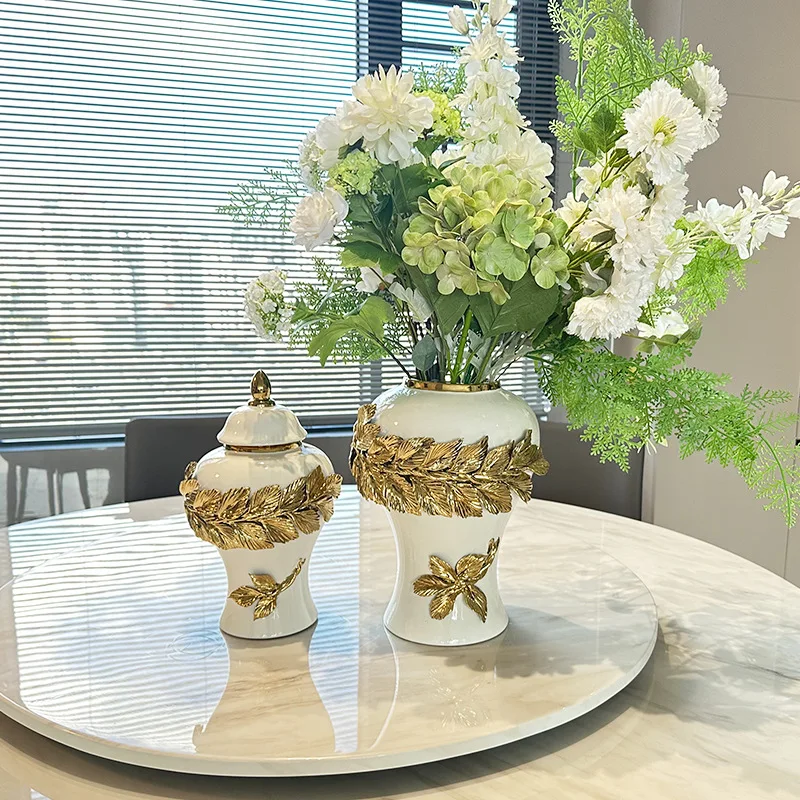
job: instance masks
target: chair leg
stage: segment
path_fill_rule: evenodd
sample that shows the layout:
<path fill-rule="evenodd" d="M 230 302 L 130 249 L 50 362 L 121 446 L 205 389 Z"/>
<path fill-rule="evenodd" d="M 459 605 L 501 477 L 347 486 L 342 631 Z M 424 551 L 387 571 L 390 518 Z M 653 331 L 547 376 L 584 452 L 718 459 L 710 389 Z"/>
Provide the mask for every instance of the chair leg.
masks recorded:
<path fill-rule="evenodd" d="M 24 521 L 25 509 L 27 499 L 27 487 L 28 483 L 29 469 L 26 465 L 20 468 L 20 486 L 18 504 L 18 521 Z"/>
<path fill-rule="evenodd" d="M 51 516 L 56 514 L 55 488 L 56 474 L 54 469 L 47 469 L 47 477 L 48 499 L 49 510 Z"/>
<path fill-rule="evenodd" d="M 64 513 L 64 497 L 63 486 L 65 474 L 59 470 L 56 473 L 57 496 L 58 504 L 58 513 Z"/>
<path fill-rule="evenodd" d="M 87 471 L 85 470 L 77 470 L 77 476 L 80 492 L 85 508 L 91 508 L 91 501 L 88 488 Z"/>
<path fill-rule="evenodd" d="M 7 481 L 7 514 L 8 526 L 19 522 L 17 515 L 17 477 L 16 470 L 17 468 L 15 464 L 8 464 Z"/>

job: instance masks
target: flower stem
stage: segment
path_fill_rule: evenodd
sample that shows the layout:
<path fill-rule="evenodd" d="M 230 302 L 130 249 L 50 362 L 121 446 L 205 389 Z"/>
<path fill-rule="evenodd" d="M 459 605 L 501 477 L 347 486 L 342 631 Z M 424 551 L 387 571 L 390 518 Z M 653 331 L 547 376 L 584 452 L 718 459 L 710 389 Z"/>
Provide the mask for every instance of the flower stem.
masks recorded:
<path fill-rule="evenodd" d="M 465 316 L 461 335 L 456 355 L 455 361 L 452 367 L 451 377 L 453 382 L 457 383 L 460 377 L 461 369 L 461 362 L 473 316 L 472 310 L 468 309 Z"/>

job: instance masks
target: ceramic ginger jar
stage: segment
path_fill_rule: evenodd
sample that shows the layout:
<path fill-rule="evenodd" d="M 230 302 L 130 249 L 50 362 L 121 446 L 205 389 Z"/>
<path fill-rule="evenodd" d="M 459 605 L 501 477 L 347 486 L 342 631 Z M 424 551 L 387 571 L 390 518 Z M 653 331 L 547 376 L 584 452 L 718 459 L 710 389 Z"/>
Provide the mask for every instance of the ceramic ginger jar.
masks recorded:
<path fill-rule="evenodd" d="M 224 633 L 247 639 L 270 639 L 295 634 L 316 622 L 317 612 L 309 590 L 308 571 L 312 550 L 324 523 L 333 515 L 333 501 L 339 494 L 342 480 L 323 451 L 304 443 L 307 434 L 292 410 L 272 401 L 270 383 L 264 372 L 258 370 L 251 382 L 252 400 L 232 412 L 217 438 L 222 445 L 188 466 L 181 487 L 187 519 L 196 536 L 217 546 L 227 572 L 228 594 L 219 625 Z"/>
<path fill-rule="evenodd" d="M 351 468 L 362 496 L 386 507 L 397 546 L 397 573 L 393 592 L 384 617 L 385 628 L 399 637 L 419 644 L 452 646 L 473 644 L 491 639 L 504 631 L 509 622 L 498 587 L 497 558 L 503 533 L 514 503 L 530 500 L 533 474 L 545 474 L 548 466 L 539 449 L 539 426 L 534 412 L 523 399 L 493 383 L 474 385 L 434 383 L 410 380 L 360 409 L 351 452 Z"/>

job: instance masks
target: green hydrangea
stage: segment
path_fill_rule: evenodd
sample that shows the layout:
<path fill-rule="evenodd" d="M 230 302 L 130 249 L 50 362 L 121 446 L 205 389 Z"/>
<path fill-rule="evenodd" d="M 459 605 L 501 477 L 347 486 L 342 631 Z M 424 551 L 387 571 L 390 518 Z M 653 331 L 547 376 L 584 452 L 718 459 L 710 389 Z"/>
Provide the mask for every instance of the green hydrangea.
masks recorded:
<path fill-rule="evenodd" d="M 424 90 L 416 94 L 430 98 L 434 104 L 432 114 L 433 120 L 432 131 L 435 136 L 456 141 L 460 139 L 461 123 L 461 115 L 458 109 L 452 106 L 447 95 L 443 93 L 431 90 Z"/>
<path fill-rule="evenodd" d="M 437 274 L 439 292 L 447 295 L 457 288 L 470 295 L 486 291 L 498 305 L 507 300 L 508 295 L 501 278 L 512 282 L 520 280 L 529 270 L 544 289 L 567 279 L 569 259 L 561 243 L 567 227 L 552 211 L 552 202 L 543 188 L 516 176 L 505 168 L 455 165 L 446 171 L 449 183 L 436 186 L 419 199 L 420 212 L 413 216 L 403 238 L 402 260 L 428 274 Z"/>
<path fill-rule="evenodd" d="M 349 153 L 329 171 L 328 186 L 336 190 L 345 197 L 355 193 L 365 195 L 370 191 L 373 178 L 380 165 L 374 157 L 367 153 L 359 150 L 355 150 Z"/>

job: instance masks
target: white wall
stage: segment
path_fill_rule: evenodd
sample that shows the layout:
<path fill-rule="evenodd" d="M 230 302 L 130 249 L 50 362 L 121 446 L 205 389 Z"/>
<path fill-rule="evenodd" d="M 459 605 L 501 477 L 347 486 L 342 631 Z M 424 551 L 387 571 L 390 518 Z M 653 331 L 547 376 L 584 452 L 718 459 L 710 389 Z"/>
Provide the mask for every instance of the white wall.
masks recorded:
<path fill-rule="evenodd" d="M 690 170 L 691 201 L 714 196 L 733 205 L 738 187 L 744 183 L 758 189 L 769 168 L 800 180 L 800 50 L 796 45 L 800 24 L 800 3 L 775 0 L 634 0 L 633 5 L 643 26 L 659 43 L 669 36 L 687 36 L 694 45 L 701 41 L 712 54 L 730 95 L 720 127 L 721 140 L 695 158 Z M 708 317 L 692 363 L 697 366 L 732 375 L 734 390 L 747 383 L 790 390 L 796 397 L 800 383 L 800 221 L 782 242 L 773 238 L 750 265 L 746 292 L 733 291 L 726 305 Z M 734 471 L 706 464 L 701 456 L 679 461 L 674 444 L 656 457 L 652 521 L 724 547 L 762 565 L 800 585 L 800 525 L 789 532 L 778 513 L 765 513 Z"/>

